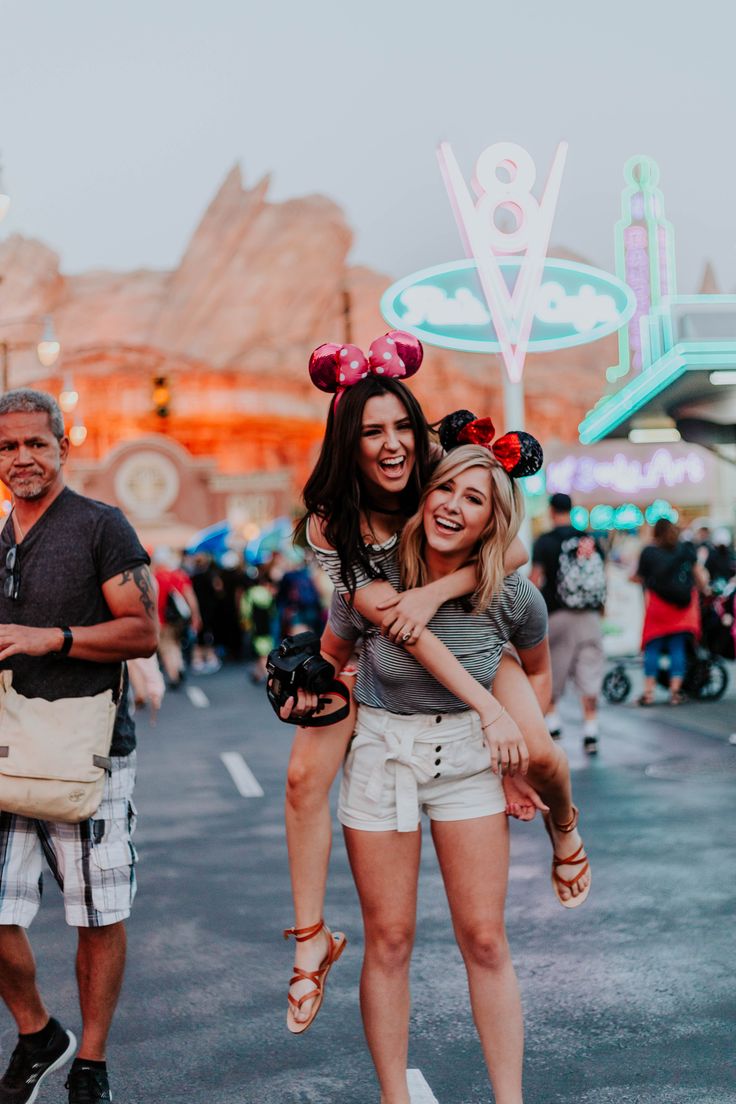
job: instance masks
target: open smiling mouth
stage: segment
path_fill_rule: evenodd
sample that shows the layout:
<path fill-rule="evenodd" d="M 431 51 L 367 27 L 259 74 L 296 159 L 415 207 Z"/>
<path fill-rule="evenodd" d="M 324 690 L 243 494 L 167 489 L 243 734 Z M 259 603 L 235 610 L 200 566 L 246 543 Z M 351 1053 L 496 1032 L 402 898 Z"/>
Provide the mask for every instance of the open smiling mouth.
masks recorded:
<path fill-rule="evenodd" d="M 400 457 L 390 458 L 379 461 L 379 466 L 381 470 L 387 474 L 392 475 L 402 474 L 406 465 L 406 457 Z"/>
<path fill-rule="evenodd" d="M 463 527 L 461 524 L 442 517 L 434 516 L 435 525 L 442 531 L 452 534 L 462 531 Z"/>

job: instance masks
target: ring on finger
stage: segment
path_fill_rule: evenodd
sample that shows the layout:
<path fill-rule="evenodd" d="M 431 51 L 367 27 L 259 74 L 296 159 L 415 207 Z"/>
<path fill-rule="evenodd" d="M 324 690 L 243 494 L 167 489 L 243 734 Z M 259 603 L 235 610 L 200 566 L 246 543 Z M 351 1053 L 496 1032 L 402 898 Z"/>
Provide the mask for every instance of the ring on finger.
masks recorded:
<path fill-rule="evenodd" d="M 404 631 L 401 638 L 403 642 L 405 642 L 412 638 L 412 632 L 410 631 Z"/>

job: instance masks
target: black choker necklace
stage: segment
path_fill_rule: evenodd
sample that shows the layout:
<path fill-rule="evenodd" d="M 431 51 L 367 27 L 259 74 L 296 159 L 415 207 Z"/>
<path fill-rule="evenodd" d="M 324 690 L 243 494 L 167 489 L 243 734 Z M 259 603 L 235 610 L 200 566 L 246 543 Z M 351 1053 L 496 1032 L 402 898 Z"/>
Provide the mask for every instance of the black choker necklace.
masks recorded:
<path fill-rule="evenodd" d="M 365 502 L 365 509 L 371 512 L 384 515 L 393 516 L 403 515 L 406 511 L 402 508 L 394 509 L 386 509 L 378 506 L 367 500 Z"/>

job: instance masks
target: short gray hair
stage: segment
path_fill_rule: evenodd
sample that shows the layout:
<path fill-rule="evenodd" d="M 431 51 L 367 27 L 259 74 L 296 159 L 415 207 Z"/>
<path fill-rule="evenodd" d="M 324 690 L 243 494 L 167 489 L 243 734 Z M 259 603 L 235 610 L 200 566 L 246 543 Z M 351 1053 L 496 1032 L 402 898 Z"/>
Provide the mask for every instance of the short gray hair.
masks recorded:
<path fill-rule="evenodd" d="M 57 402 L 51 394 L 44 392 L 26 388 L 19 388 L 7 392 L 0 397 L 0 416 L 11 413 L 45 413 L 48 417 L 50 429 L 58 441 L 65 436 L 65 429 L 63 416 Z"/>

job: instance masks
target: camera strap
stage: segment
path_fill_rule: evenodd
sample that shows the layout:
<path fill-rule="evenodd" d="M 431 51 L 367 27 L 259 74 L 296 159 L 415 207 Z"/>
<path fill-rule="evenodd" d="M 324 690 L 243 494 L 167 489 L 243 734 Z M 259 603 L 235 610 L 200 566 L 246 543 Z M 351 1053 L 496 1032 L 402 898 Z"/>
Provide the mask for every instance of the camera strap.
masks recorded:
<path fill-rule="evenodd" d="M 291 716 L 285 719 L 280 716 L 280 705 L 272 691 L 269 680 L 267 684 L 267 696 L 278 718 L 284 723 L 312 728 L 328 727 L 342 721 L 350 714 L 351 698 L 350 692 L 344 683 L 339 680 L 333 680 L 329 687 L 319 698 L 320 707 L 327 704 L 328 698 L 337 697 L 341 698 L 344 704 L 334 712 L 327 714 L 321 714 L 315 711 L 310 711 L 299 716 Z"/>

